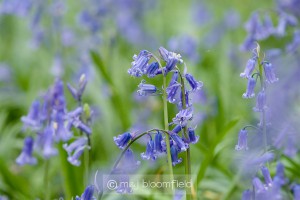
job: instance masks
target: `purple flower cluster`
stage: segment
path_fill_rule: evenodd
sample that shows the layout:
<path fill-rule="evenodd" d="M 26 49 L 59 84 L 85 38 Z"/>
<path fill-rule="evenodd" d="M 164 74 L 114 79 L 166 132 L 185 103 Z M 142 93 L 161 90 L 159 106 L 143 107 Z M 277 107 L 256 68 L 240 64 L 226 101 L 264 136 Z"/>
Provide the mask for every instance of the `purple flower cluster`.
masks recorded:
<path fill-rule="evenodd" d="M 255 42 L 265 40 L 271 36 L 279 37 L 283 37 L 287 35 L 287 31 L 290 27 L 294 30 L 295 34 L 292 42 L 286 46 L 286 52 L 294 52 L 300 44 L 299 41 L 299 31 L 297 27 L 298 23 L 299 13 L 299 2 L 296 0 L 287 1 L 281 0 L 276 0 L 277 5 L 276 12 L 278 18 L 276 27 L 273 23 L 271 16 L 272 13 L 265 12 L 263 15 L 258 12 L 253 12 L 251 16 L 245 26 L 248 35 L 245 40 L 240 49 L 247 51 L 253 49 L 255 45 Z"/>
<path fill-rule="evenodd" d="M 37 160 L 33 156 L 33 150 L 37 149 L 46 160 L 53 156 L 57 155 L 58 151 L 54 146 L 55 143 L 60 141 L 67 142 L 74 136 L 73 127 L 86 134 L 87 136 L 91 134 L 91 129 L 87 123 L 82 120 L 82 117 L 84 113 L 81 104 L 73 111 L 67 111 L 64 92 L 64 85 L 61 80 L 57 79 L 54 84 L 43 96 L 43 101 L 35 100 L 32 105 L 27 116 L 23 116 L 21 119 L 24 125 L 24 130 L 29 129 L 36 134 L 34 136 L 26 137 L 24 141 L 24 146 L 21 154 L 16 160 L 17 164 L 21 165 L 28 164 L 36 164 Z M 78 166 L 80 163 L 79 158 L 83 151 L 87 146 L 87 139 L 83 136 L 79 136 L 81 137 L 69 145 L 65 144 L 63 145 L 69 155 L 68 160 L 71 164 Z M 73 96 L 77 101 L 81 102 L 81 96 L 86 85 L 85 75 L 83 75 L 79 82 L 79 89 L 77 90 L 73 88 L 70 84 L 68 84 L 70 91 Z M 85 117 L 89 119 L 90 115 Z"/>
<path fill-rule="evenodd" d="M 175 124 L 174 128 L 170 131 L 166 130 L 154 129 L 148 132 L 149 139 L 146 145 L 146 151 L 140 154 L 143 160 L 155 160 L 162 154 L 167 154 L 167 149 L 166 134 L 169 135 L 170 152 L 173 166 L 182 162 L 182 158 L 177 157 L 179 153 L 187 150 L 191 144 L 197 143 L 199 138 L 195 133 L 195 128 L 190 125 L 193 117 L 193 109 L 190 97 L 190 94 L 197 93 L 201 90 L 203 83 L 195 79 L 191 74 L 187 73 L 181 74 L 178 65 L 184 64 L 180 54 L 169 51 L 162 47 L 159 48 L 160 60 L 152 53 L 146 50 L 142 50 L 138 55 L 134 55 L 131 67 L 128 71 L 128 74 L 132 76 L 139 77 L 146 76 L 150 78 L 158 76 L 162 77 L 171 74 L 171 79 L 165 91 L 167 101 L 176 105 L 179 111 L 173 119 L 173 121 L 170 125 Z M 132 160 L 128 168 L 135 168 L 140 163 L 133 158 L 133 153 L 128 147 L 140 136 L 127 132 L 126 132 L 114 138 L 114 141 L 120 149 L 126 149 L 125 156 L 128 160 Z M 139 86 L 138 94 L 142 96 L 155 95 L 159 95 L 163 92 L 158 92 L 157 86 L 150 84 L 146 84 L 143 79 Z M 126 188 L 122 188 L 119 191 L 129 192 Z M 122 164 L 122 170 L 124 173 L 124 166 L 127 164 Z M 185 133 L 180 133 L 183 129 Z M 161 65 L 162 62 L 165 65 Z"/>
<path fill-rule="evenodd" d="M 261 174 L 264 180 L 264 182 L 258 177 L 254 177 L 252 180 L 252 190 L 246 190 L 244 191 L 242 196 L 242 200 L 250 200 L 255 199 L 259 200 L 270 199 L 284 199 L 286 198 L 284 194 L 284 193 L 280 191 L 286 188 L 290 188 L 291 191 L 294 195 L 294 199 L 297 200 L 299 199 L 299 185 L 293 184 L 291 184 L 289 180 L 285 177 L 284 168 L 283 164 L 282 163 L 278 163 L 276 169 L 276 173 L 272 180 L 269 170 L 267 167 L 263 166 L 261 168 Z"/>

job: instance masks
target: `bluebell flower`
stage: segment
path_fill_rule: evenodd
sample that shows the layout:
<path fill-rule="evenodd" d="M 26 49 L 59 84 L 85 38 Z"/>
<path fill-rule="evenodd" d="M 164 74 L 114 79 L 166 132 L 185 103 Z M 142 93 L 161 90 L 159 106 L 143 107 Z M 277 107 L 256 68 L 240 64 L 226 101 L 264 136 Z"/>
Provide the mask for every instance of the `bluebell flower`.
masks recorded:
<path fill-rule="evenodd" d="M 131 63 L 132 67 L 128 70 L 128 72 L 131 76 L 140 77 L 144 74 L 146 73 L 146 71 L 148 64 L 149 60 L 151 59 L 152 55 L 149 51 L 145 50 L 143 50 L 138 54 L 140 55 L 134 55 L 133 57 L 134 61 Z"/>
<path fill-rule="evenodd" d="M 75 119 L 72 121 L 72 125 L 88 135 L 91 135 L 92 131 L 90 127 L 85 124 L 79 119 L 77 119 L 79 118 Z"/>
<path fill-rule="evenodd" d="M 266 108 L 266 98 L 265 91 L 263 90 L 259 92 L 257 96 L 256 107 L 255 107 L 252 109 L 256 112 L 263 112 Z"/>
<path fill-rule="evenodd" d="M 295 140 L 297 139 L 294 138 L 290 135 L 289 135 L 286 140 L 286 146 L 285 144 L 284 154 L 287 156 L 292 158 L 293 157 L 297 154 L 298 150 L 298 149 L 295 144 Z"/>
<path fill-rule="evenodd" d="M 148 65 L 145 73 L 150 78 L 154 77 L 158 74 L 159 64 L 158 62 L 152 62 L 152 63 Z"/>
<path fill-rule="evenodd" d="M 170 149 L 171 154 L 172 164 L 174 166 L 182 162 L 182 158 L 179 158 L 178 160 L 178 150 L 175 145 L 172 145 Z"/>
<path fill-rule="evenodd" d="M 35 129 L 39 129 L 41 125 L 40 116 L 40 104 L 38 100 L 35 100 L 32 104 L 29 111 L 28 115 L 26 116 L 21 117 L 21 121 L 24 123 L 24 127 L 29 127 Z"/>
<path fill-rule="evenodd" d="M 180 101 L 180 96 L 181 86 L 178 82 L 177 84 L 174 84 L 166 88 L 167 98 L 167 99 L 170 103 L 174 103 L 178 101 Z"/>
<path fill-rule="evenodd" d="M 188 129 L 189 143 L 190 143 L 194 144 L 198 142 L 199 138 L 200 137 L 195 135 L 195 130 L 194 129 L 189 127 Z"/>
<path fill-rule="evenodd" d="M 87 143 L 87 138 L 83 137 L 81 137 L 79 138 L 70 144 L 71 145 L 65 144 L 64 143 L 63 148 L 67 151 L 68 155 L 71 155 L 73 151 L 74 151 L 79 148 L 84 147 Z"/>
<path fill-rule="evenodd" d="M 153 140 L 152 139 L 147 143 L 146 152 L 142 153 L 141 154 L 142 159 L 146 160 L 153 159 L 151 160 L 156 160 L 156 156 L 157 157 L 154 153 L 155 144 Z"/>
<path fill-rule="evenodd" d="M 285 177 L 284 166 L 281 162 L 278 162 L 276 166 L 276 174 L 274 178 L 275 179 L 276 177 L 279 181 L 281 185 L 285 185 L 288 181 L 289 180 Z"/>
<path fill-rule="evenodd" d="M 298 48 L 300 45 L 300 30 L 295 30 L 293 36 L 293 41 L 289 44 L 287 45 L 286 50 L 286 51 L 291 52 L 295 52 Z"/>
<path fill-rule="evenodd" d="M 174 71 L 171 79 L 169 83 L 168 87 L 172 87 L 171 86 L 178 83 L 178 77 L 179 75 L 177 70 L 175 71 Z"/>
<path fill-rule="evenodd" d="M 242 195 L 242 200 L 252 200 L 252 191 L 250 190 L 245 190 Z"/>
<path fill-rule="evenodd" d="M 75 166 L 79 166 L 81 163 L 81 161 L 79 159 L 83 152 L 84 152 L 85 146 L 81 146 L 81 147 L 76 148 L 73 154 L 68 156 L 67 160 L 73 165 Z"/>
<path fill-rule="evenodd" d="M 255 95 L 254 91 L 256 83 L 256 79 L 255 79 L 251 77 L 248 79 L 248 83 L 246 91 L 243 95 L 243 98 L 253 98 Z"/>
<path fill-rule="evenodd" d="M 300 200 L 300 184 L 299 186 L 298 184 L 294 186 L 293 189 L 294 196 L 294 200 Z"/>
<path fill-rule="evenodd" d="M 255 177 L 252 181 L 253 186 L 255 190 L 256 195 L 257 194 L 265 192 L 266 190 L 263 184 L 259 178 Z"/>
<path fill-rule="evenodd" d="M 190 95 L 190 92 L 186 90 L 185 91 L 185 98 L 186 108 L 188 108 L 192 106 L 192 103 L 190 101 L 190 97 L 189 99 Z M 183 99 L 182 99 L 183 97 L 181 89 L 180 92 L 180 97 L 181 101 L 178 103 L 178 107 L 180 110 L 183 109 L 183 104 L 182 106 Z"/>
<path fill-rule="evenodd" d="M 163 148 L 162 143 L 163 139 L 162 134 L 158 131 L 156 135 L 155 134 L 154 143 L 154 153 L 157 153 L 155 154 L 163 152 Z"/>
<path fill-rule="evenodd" d="M 171 135 L 170 133 L 171 138 L 172 138 L 176 146 L 180 152 L 185 151 L 189 148 L 189 145 L 182 140 L 182 138 L 181 138 L 176 134 L 172 133 Z"/>
<path fill-rule="evenodd" d="M 33 3 L 33 1 L 31 0 L 25 0 L 21 1 L 17 0 L 5 0 L 1 2 L 0 13 L 1 14 L 13 14 L 17 16 L 23 17 L 27 15 L 30 11 L 32 7 Z"/>
<path fill-rule="evenodd" d="M 244 72 L 240 74 L 240 77 L 245 78 L 250 78 L 254 69 L 255 69 L 256 63 L 256 58 L 250 58 L 247 62 Z"/>
<path fill-rule="evenodd" d="M 72 85 L 68 83 L 67 86 L 74 99 L 78 101 L 81 101 L 82 95 L 84 91 L 87 84 L 87 81 L 85 73 L 84 75 L 83 73 L 80 77 L 78 87 L 78 89 L 75 89 Z"/>
<path fill-rule="evenodd" d="M 21 154 L 17 157 L 16 162 L 19 165 L 24 165 L 26 164 L 33 165 L 37 163 L 36 157 L 35 159 L 32 155 L 34 142 L 34 141 L 32 137 L 26 137 L 24 141 L 24 146 Z"/>
<path fill-rule="evenodd" d="M 177 113 L 175 118 L 173 118 L 173 123 L 176 124 L 183 126 L 183 127 L 187 125 L 188 121 L 190 121 L 192 119 L 193 115 L 193 110 L 190 108 L 186 108 L 188 109 L 184 109 L 180 111 L 178 112 L 180 113 Z"/>
<path fill-rule="evenodd" d="M 265 14 L 263 23 L 264 29 L 264 30 L 266 33 L 267 38 L 268 36 L 274 34 L 275 30 L 275 28 L 274 28 L 272 20 L 269 14 Z"/>
<path fill-rule="evenodd" d="M 186 79 L 190 86 L 191 86 L 192 90 L 193 91 L 200 90 L 202 88 L 203 84 L 202 82 L 198 81 L 196 81 L 194 77 L 190 74 L 186 73 L 185 76 Z"/>
<path fill-rule="evenodd" d="M 181 125 L 177 125 L 173 128 L 172 133 L 178 134 L 182 129 L 182 126 Z"/>
<path fill-rule="evenodd" d="M 122 169 L 124 172 L 128 172 L 133 170 L 137 170 L 135 169 L 140 165 L 140 161 L 136 160 L 135 156 L 133 152 L 129 147 L 125 152 L 121 165 Z"/>
<path fill-rule="evenodd" d="M 253 36 L 254 35 L 248 35 L 241 46 L 240 47 L 241 50 L 243 51 L 247 51 L 252 50 L 255 46 L 255 40 Z"/>
<path fill-rule="evenodd" d="M 235 147 L 235 150 L 246 150 L 248 149 L 247 142 L 247 130 L 245 129 L 241 129 L 239 133 L 238 139 L 238 143 Z"/>
<path fill-rule="evenodd" d="M 261 169 L 261 171 L 263 175 L 265 182 L 265 183 L 267 187 L 271 187 L 272 186 L 272 182 L 273 182 L 271 177 L 270 174 L 270 173 L 267 167 L 263 166 Z"/>
<path fill-rule="evenodd" d="M 61 141 L 59 140 L 65 141 L 69 140 L 72 136 L 73 135 L 69 128 L 65 126 L 64 116 L 66 116 L 63 113 L 55 111 L 53 111 L 54 118 L 52 122 L 52 125 L 54 129 L 55 133 L 55 137 L 56 141 Z"/>
<path fill-rule="evenodd" d="M 175 52 L 170 52 L 164 48 L 162 47 L 160 47 L 159 50 L 159 52 L 161 56 L 166 63 L 165 70 L 165 74 L 169 72 L 174 69 L 177 63 L 182 63 L 183 61 L 181 59 L 181 55 L 179 54 L 173 53 Z"/>
<path fill-rule="evenodd" d="M 85 27 L 92 33 L 94 34 L 101 28 L 101 24 L 97 15 L 98 14 L 96 14 L 92 12 L 87 10 L 84 10 L 79 14 L 78 19 L 79 17 L 79 22 Z"/>
<path fill-rule="evenodd" d="M 132 138 L 131 134 L 128 132 L 126 132 L 113 138 L 115 143 L 120 149 L 124 149 Z"/>
<path fill-rule="evenodd" d="M 152 95 L 156 93 L 157 91 L 157 90 L 156 86 L 155 86 L 151 84 L 146 84 L 144 80 L 142 80 L 138 87 L 139 87 L 139 90 L 137 91 L 139 95 L 144 96 Z"/>
<path fill-rule="evenodd" d="M 95 198 L 93 197 L 94 191 L 94 186 L 92 185 L 88 185 L 90 186 L 87 186 L 84 192 L 81 196 L 81 197 L 76 196 L 76 200 L 94 200 Z"/>
<path fill-rule="evenodd" d="M 54 84 L 53 88 L 52 89 L 52 98 L 53 96 L 52 103 L 53 109 L 56 109 L 58 111 L 65 112 L 66 108 L 66 106 L 64 94 L 64 85 L 62 81 L 58 79 L 57 79 Z"/>
<path fill-rule="evenodd" d="M 268 162 L 272 161 L 274 158 L 274 154 L 269 152 L 268 152 L 264 154 L 263 155 L 256 158 L 252 160 L 251 159 L 251 164 L 256 165 L 261 165 Z"/>
<path fill-rule="evenodd" d="M 272 83 L 276 82 L 280 79 L 276 78 L 274 70 L 274 68 L 273 68 L 271 63 L 265 62 L 264 63 L 264 69 L 266 80 L 267 82 L 271 84 Z"/>
<path fill-rule="evenodd" d="M 130 187 L 129 176 L 125 174 L 121 174 L 123 175 L 120 175 L 119 180 L 119 184 L 116 189 L 116 192 L 121 194 L 132 193 L 132 188 Z"/>
<path fill-rule="evenodd" d="M 49 126 L 47 126 L 44 130 L 43 135 L 42 133 L 43 143 L 43 156 L 47 159 L 55 155 L 57 155 L 58 151 L 53 146 L 54 138 L 54 132 L 53 127 Z"/>

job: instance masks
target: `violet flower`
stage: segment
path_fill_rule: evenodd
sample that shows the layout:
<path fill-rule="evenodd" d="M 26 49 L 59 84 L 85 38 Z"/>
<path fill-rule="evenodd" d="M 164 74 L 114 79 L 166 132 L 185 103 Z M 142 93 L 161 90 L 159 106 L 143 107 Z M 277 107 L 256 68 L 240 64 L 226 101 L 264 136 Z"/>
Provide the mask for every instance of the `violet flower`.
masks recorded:
<path fill-rule="evenodd" d="M 122 135 L 118 135 L 118 136 L 113 138 L 115 143 L 120 149 L 124 149 L 132 138 L 131 134 L 128 132 L 123 133 Z"/>
<path fill-rule="evenodd" d="M 35 165 L 37 163 L 37 159 L 32 156 L 34 141 L 32 137 L 26 137 L 24 140 L 24 146 L 21 154 L 17 157 L 16 162 L 19 165 L 26 165 L 24 164 Z"/>

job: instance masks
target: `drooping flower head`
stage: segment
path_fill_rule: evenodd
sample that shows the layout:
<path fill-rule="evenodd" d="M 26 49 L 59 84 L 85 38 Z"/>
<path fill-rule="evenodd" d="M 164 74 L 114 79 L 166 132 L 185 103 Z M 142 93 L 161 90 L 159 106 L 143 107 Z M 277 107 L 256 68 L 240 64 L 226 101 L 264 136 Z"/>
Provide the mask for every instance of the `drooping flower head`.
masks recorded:
<path fill-rule="evenodd" d="M 151 160 L 149 159 L 156 160 L 156 156 L 157 157 L 154 153 L 155 144 L 153 140 L 151 139 L 150 139 L 147 144 L 146 151 L 146 152 L 141 153 L 141 155 L 142 159 L 147 160 Z"/>
<path fill-rule="evenodd" d="M 243 98 L 253 98 L 255 95 L 254 91 L 256 83 L 256 79 L 255 79 L 251 77 L 248 79 L 248 83 L 246 91 L 243 95 Z"/>
<path fill-rule="evenodd" d="M 26 116 L 21 117 L 21 121 L 24 123 L 24 127 L 29 127 L 35 130 L 35 129 L 39 129 L 41 125 L 40 114 L 40 104 L 38 100 L 35 100 L 32 104 L 29 111 L 28 115 Z"/>
<path fill-rule="evenodd" d="M 199 138 L 200 137 L 195 135 L 195 130 L 194 129 L 189 127 L 188 129 L 188 133 L 189 139 L 188 137 L 188 142 L 194 144 L 198 142 Z"/>
<path fill-rule="evenodd" d="M 145 50 L 143 50 L 138 54 L 140 55 L 134 55 L 133 57 L 134 61 L 131 64 L 132 67 L 128 70 L 128 72 L 131 76 L 140 77 L 147 72 L 147 67 L 148 63 L 152 56 L 152 55 L 149 51 Z"/>
<path fill-rule="evenodd" d="M 24 141 L 24 146 L 22 152 L 18 157 L 16 160 L 16 163 L 19 165 L 24 165 L 26 164 L 33 165 L 37 163 L 36 157 L 35 159 L 32 155 L 34 142 L 34 141 L 32 137 L 26 137 Z"/>
<path fill-rule="evenodd" d="M 250 78 L 251 76 L 253 71 L 254 71 L 256 63 L 256 57 L 254 58 L 250 58 L 247 62 L 244 72 L 240 74 L 240 77 L 245 78 Z"/>
<path fill-rule="evenodd" d="M 179 158 L 178 160 L 178 148 L 177 150 L 176 146 L 172 145 L 170 150 L 171 152 L 172 165 L 174 166 L 182 162 L 182 158 Z"/>
<path fill-rule="evenodd" d="M 88 185 L 90 186 L 87 186 L 84 192 L 81 196 L 81 197 L 76 196 L 76 200 L 94 200 L 93 193 L 94 195 L 94 186 L 92 185 Z"/>
<path fill-rule="evenodd" d="M 124 149 L 129 142 L 132 138 L 131 134 L 128 132 L 126 132 L 116 137 L 114 137 L 114 141 L 117 146 L 121 149 Z"/>
<path fill-rule="evenodd" d="M 266 108 L 266 95 L 264 90 L 263 90 L 259 92 L 257 96 L 256 107 L 255 107 L 252 109 L 256 112 L 263 112 Z"/>
<path fill-rule="evenodd" d="M 192 119 L 193 115 L 193 110 L 190 108 L 186 108 L 188 109 L 184 109 L 180 111 L 178 112 L 180 113 L 177 113 L 175 118 L 173 118 L 173 123 L 179 125 L 183 126 L 183 127 L 187 125 L 188 121 L 190 121 Z"/>
<path fill-rule="evenodd" d="M 203 83 L 199 81 L 196 81 L 194 77 L 190 74 L 186 73 L 185 76 L 185 77 L 190 86 L 193 92 L 194 91 L 199 90 L 203 87 Z"/>
<path fill-rule="evenodd" d="M 271 63 L 265 62 L 264 63 L 264 69 L 266 80 L 267 82 L 271 84 L 277 82 L 279 80 L 276 76 L 274 70 L 274 68 L 273 68 Z"/>
<path fill-rule="evenodd" d="M 144 80 L 142 80 L 138 87 L 139 87 L 139 90 L 137 91 L 139 95 L 144 96 L 152 95 L 156 93 L 157 91 L 157 90 L 156 86 L 155 86 L 151 84 L 146 84 Z"/>
<path fill-rule="evenodd" d="M 236 150 L 246 150 L 248 149 L 247 142 L 247 130 L 245 129 L 241 129 L 239 133 L 238 139 L 238 143 L 235 147 Z"/>

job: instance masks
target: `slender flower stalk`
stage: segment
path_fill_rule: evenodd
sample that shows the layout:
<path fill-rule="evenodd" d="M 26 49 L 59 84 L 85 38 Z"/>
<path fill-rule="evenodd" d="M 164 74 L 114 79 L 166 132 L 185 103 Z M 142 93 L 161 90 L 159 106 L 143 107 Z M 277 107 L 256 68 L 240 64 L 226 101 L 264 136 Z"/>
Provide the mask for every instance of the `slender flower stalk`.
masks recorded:
<path fill-rule="evenodd" d="M 261 90 L 264 91 L 265 91 L 264 77 L 263 74 L 263 63 L 261 62 L 260 53 L 260 47 L 258 43 L 257 46 L 256 50 L 258 59 L 257 60 L 259 68 L 259 74 Z M 267 138 L 266 121 L 266 116 L 265 109 L 263 109 L 262 112 L 262 124 L 263 134 L 264 148 L 265 154 L 267 151 Z"/>
<path fill-rule="evenodd" d="M 188 148 L 185 153 L 185 170 L 186 180 L 189 182 L 191 182 L 191 169 L 190 152 L 190 148 Z M 182 104 L 182 108 L 185 109 L 186 109 L 186 100 L 185 85 L 184 80 L 181 74 L 179 72 L 181 82 L 181 86 Z M 191 188 L 186 187 L 186 200 L 190 200 L 191 199 L 191 195 L 192 193 Z M 183 134 L 185 138 L 189 138 L 187 130 L 187 129 L 186 125 L 183 129 Z M 194 194 L 193 194 L 194 196 L 196 195 Z"/>
<path fill-rule="evenodd" d="M 163 98 L 164 116 L 164 127 L 166 131 L 169 130 L 168 113 L 167 96 L 166 90 L 167 86 L 166 82 L 166 78 L 165 74 L 163 74 Z M 173 171 L 172 160 L 171 155 L 170 142 L 170 138 L 168 134 L 167 133 L 165 139 L 167 150 L 167 157 L 169 172 L 170 179 L 171 181 L 174 180 Z M 159 64 L 161 70 L 162 68 L 162 66 L 157 58 L 154 55 L 154 57 L 157 61 Z M 162 72 L 164 73 L 164 71 Z"/>

